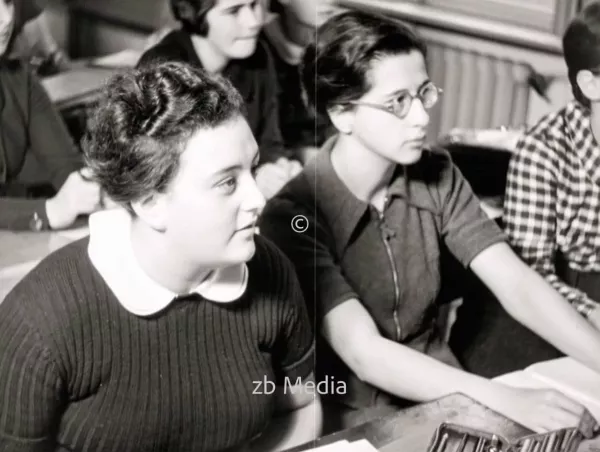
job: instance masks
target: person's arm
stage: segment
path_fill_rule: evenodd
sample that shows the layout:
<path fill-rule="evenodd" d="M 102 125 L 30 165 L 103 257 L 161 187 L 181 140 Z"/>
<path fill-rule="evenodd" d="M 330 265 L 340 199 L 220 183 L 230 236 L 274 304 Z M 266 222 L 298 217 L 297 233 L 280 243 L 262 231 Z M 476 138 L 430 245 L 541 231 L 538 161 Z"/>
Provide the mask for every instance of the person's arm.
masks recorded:
<path fill-rule="evenodd" d="M 511 245 L 516 252 L 528 265 L 545 278 L 550 285 L 572 304 L 575 309 L 586 318 L 598 307 L 598 303 L 587 296 L 584 292 L 565 283 L 556 273 L 555 260 L 558 240 L 556 235 L 557 213 L 557 183 L 559 171 L 556 152 L 551 147 L 550 142 L 531 135 L 526 135 L 518 141 L 516 152 L 510 160 L 504 208 L 504 217 L 505 229 Z"/>
<path fill-rule="evenodd" d="M 49 344 L 40 336 L 35 320 L 25 312 L 33 307 L 28 303 L 27 296 L 33 296 L 34 291 L 29 289 L 29 295 L 23 296 L 24 290 L 14 289 L 0 305 L 0 450 L 14 452 L 51 452 L 58 449 L 55 434 L 65 402 L 64 398 L 65 388 L 60 376 L 60 372 L 48 348 Z"/>
<path fill-rule="evenodd" d="M 320 397 L 314 389 L 314 378 L 312 374 L 300 383 L 287 386 L 278 386 L 275 393 L 277 398 L 276 407 L 276 414 L 268 428 L 259 438 L 250 444 L 247 452 L 265 452 L 285 450 L 316 439 L 321 434 L 322 414 Z"/>
<path fill-rule="evenodd" d="M 82 160 L 79 153 L 74 145 L 62 120 L 52 104 L 43 88 L 35 77 L 24 69 L 20 69 L 17 80 L 25 86 L 19 91 L 26 94 L 19 98 L 25 115 L 29 148 L 36 157 L 46 171 L 46 175 L 51 182 L 55 189 L 59 190 L 71 173 L 81 168 Z M 48 228 L 50 224 L 47 213 L 45 199 L 28 199 L 5 197 L 0 197 L 0 229 L 24 230 L 42 228 Z"/>
<path fill-rule="evenodd" d="M 316 314 L 318 331 L 325 337 L 335 352 L 360 379 L 391 394 L 419 402 L 427 401 L 456 392 L 462 392 L 503 414 L 537 431 L 542 431 L 576 424 L 582 411 L 581 407 L 553 391 L 533 391 L 511 388 L 482 378 L 452 367 L 400 344 L 382 337 L 374 321 L 347 280 L 338 264 L 335 251 L 327 244 L 332 243 L 329 231 L 322 222 L 317 222 L 308 207 L 288 200 L 277 198 L 269 202 L 261 218 L 260 231 L 275 242 L 284 251 L 294 264 L 309 308 Z M 290 227 L 291 218 L 300 214 L 307 216 L 309 228 L 303 233 L 294 232 Z"/>
<path fill-rule="evenodd" d="M 28 132 L 31 151 L 35 154 L 47 172 L 47 176 L 57 190 L 57 194 L 46 201 L 44 217 L 47 221 L 50 228 L 59 229 L 70 226 L 80 214 L 88 214 L 98 209 L 101 203 L 101 191 L 98 184 L 83 177 L 81 171 L 83 164 L 82 155 L 74 144 L 64 122 L 42 86 L 34 75 L 30 74 L 29 83 L 29 111 Z"/>
<path fill-rule="evenodd" d="M 559 293 L 552 288 L 541 276 L 520 260 L 507 244 L 496 244 L 483 251 L 472 261 L 471 268 L 495 295 L 510 315 L 563 352 L 600 373 L 600 332 L 578 314 Z"/>
<path fill-rule="evenodd" d="M 282 157 L 288 159 L 292 156 L 292 152 L 285 148 L 279 122 L 278 81 L 276 71 L 272 56 L 266 44 L 259 41 L 257 51 L 265 52 L 265 57 L 266 63 L 262 83 L 263 88 L 260 100 L 261 104 L 260 109 L 261 114 L 260 123 L 260 131 L 257 139 L 261 155 L 261 163 L 275 162 Z"/>
<path fill-rule="evenodd" d="M 276 379 L 276 414 L 267 430 L 262 433 L 259 438 L 251 443 L 251 451 L 266 452 L 284 450 L 315 439 L 321 433 L 322 417 L 320 401 L 315 389 L 313 373 L 315 356 L 315 340 L 305 303 L 293 266 L 280 250 L 265 240 L 264 242 L 270 258 L 269 268 L 277 269 L 270 286 L 280 288 L 280 292 L 274 301 L 275 305 L 271 307 L 270 317 L 275 324 L 277 333 L 270 344 L 271 355 Z"/>
<path fill-rule="evenodd" d="M 405 346 L 382 337 L 370 315 L 357 299 L 351 299 L 339 304 L 324 317 L 322 333 L 338 355 L 360 379 L 393 395 L 418 402 L 429 401 L 456 392 L 465 394 L 504 415 L 538 432 L 576 426 L 583 412 L 583 408 L 555 391 L 542 391 L 511 388 L 450 366 Z"/>
<path fill-rule="evenodd" d="M 28 104 L 27 108 L 28 118 L 28 134 L 31 152 L 36 156 L 46 171 L 46 175 L 56 190 L 60 189 L 70 174 L 80 169 L 83 164 L 82 155 L 74 143 L 65 124 L 56 108 L 52 103 L 38 79 L 32 74 L 28 74 Z"/>

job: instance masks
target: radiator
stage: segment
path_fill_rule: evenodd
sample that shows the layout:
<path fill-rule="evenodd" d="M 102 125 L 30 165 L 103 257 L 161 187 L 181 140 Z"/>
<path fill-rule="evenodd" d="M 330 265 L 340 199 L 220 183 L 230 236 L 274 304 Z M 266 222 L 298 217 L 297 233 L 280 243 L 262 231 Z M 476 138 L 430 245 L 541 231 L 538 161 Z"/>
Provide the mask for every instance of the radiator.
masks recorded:
<path fill-rule="evenodd" d="M 428 52 L 428 68 L 430 77 L 443 91 L 440 102 L 431 111 L 430 138 L 434 140 L 455 127 L 472 128 L 519 127 L 526 123 L 530 89 L 527 80 L 530 70 L 524 62 L 515 60 L 476 49 L 437 41 L 427 40 Z"/>

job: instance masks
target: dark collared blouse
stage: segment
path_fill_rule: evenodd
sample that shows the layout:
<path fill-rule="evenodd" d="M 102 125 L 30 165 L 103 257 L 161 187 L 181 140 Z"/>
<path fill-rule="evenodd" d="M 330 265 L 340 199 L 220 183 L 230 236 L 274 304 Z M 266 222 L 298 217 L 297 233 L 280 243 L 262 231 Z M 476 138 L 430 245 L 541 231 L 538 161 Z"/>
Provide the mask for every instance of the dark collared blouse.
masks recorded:
<path fill-rule="evenodd" d="M 261 233 L 275 242 L 294 262 L 310 310 L 316 315 L 316 328 L 320 328 L 320 320 L 335 307 L 351 299 L 358 299 L 371 315 L 383 336 L 452 365 L 459 366 L 436 325 L 437 301 L 441 285 L 441 253 L 446 247 L 466 268 L 483 249 L 506 239 L 499 227 L 485 215 L 470 187 L 444 150 L 425 151 L 422 158 L 417 164 L 407 167 L 398 167 L 388 192 L 389 201 L 382 215 L 371 205 L 356 198 L 336 174 L 330 159 L 330 152 L 336 137 L 327 142 L 317 157 L 267 205 L 260 224 Z M 322 378 L 327 377 L 347 381 L 348 393 L 342 397 L 342 402 L 357 408 L 392 402 L 391 398 L 360 380 L 325 347 L 317 352 L 318 366 Z M 297 215 L 307 216 L 310 227 L 305 233 L 293 232 L 290 222 Z"/>

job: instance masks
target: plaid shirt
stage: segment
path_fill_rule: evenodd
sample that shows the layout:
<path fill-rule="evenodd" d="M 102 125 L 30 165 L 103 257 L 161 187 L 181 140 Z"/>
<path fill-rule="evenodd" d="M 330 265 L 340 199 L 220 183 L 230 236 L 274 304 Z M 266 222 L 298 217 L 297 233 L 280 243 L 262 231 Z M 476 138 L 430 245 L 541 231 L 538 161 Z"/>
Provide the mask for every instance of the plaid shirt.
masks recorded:
<path fill-rule="evenodd" d="M 597 306 L 599 300 L 594 301 L 581 291 L 568 285 L 557 277 L 555 265 L 555 254 L 558 249 L 573 270 L 584 272 L 600 272 L 600 147 L 592 134 L 589 110 L 572 100 L 563 110 L 545 116 L 518 141 L 517 150 L 510 162 L 504 208 L 504 219 L 509 240 L 521 257 L 539 273 L 585 317 Z"/>

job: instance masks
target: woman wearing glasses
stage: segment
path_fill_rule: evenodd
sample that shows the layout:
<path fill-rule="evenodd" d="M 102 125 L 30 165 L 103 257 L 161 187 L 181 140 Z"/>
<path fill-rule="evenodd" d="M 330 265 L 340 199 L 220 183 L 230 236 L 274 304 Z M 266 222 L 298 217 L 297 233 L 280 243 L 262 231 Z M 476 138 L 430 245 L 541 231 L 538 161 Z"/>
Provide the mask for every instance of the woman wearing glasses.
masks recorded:
<path fill-rule="evenodd" d="M 512 388 L 462 371 L 436 325 L 437 303 L 441 284 L 440 257 L 446 248 L 466 267 L 470 268 L 495 294 L 510 314 L 560 349 L 600 372 L 600 333 L 584 320 L 538 275 L 521 262 L 509 248 L 501 231 L 480 209 L 479 202 L 445 151 L 425 147 L 425 133 L 429 120 L 428 108 L 435 106 L 440 92 L 427 76 L 424 44 L 406 26 L 360 12 L 348 12 L 330 19 L 319 29 L 317 42 L 308 48 L 303 61 L 303 80 L 310 103 L 330 117 L 338 133 L 325 144 L 317 157 L 267 205 L 260 224 L 261 233 L 276 242 L 294 263 L 308 304 L 323 339 L 317 354 L 318 376 L 343 388 L 326 394 L 329 423 L 333 418 L 343 423 L 327 427 L 346 427 L 413 403 L 430 400 L 459 391 L 537 431 L 576 425 L 582 413 L 582 406 L 555 392 Z"/>

